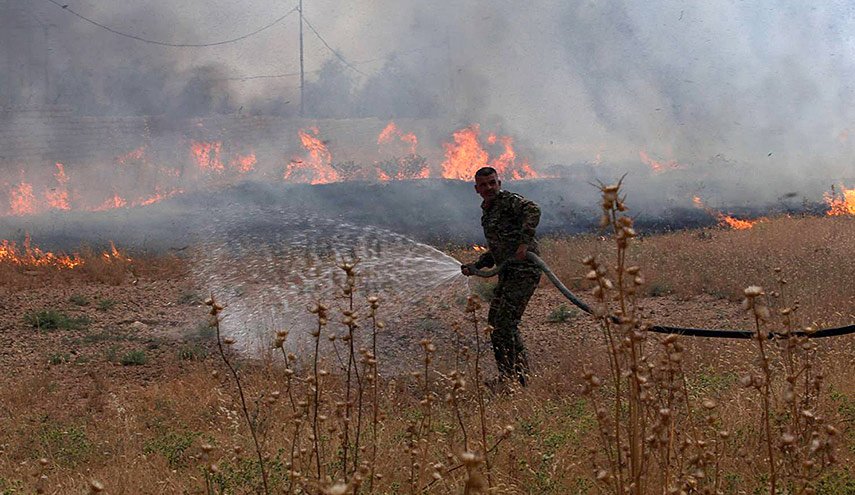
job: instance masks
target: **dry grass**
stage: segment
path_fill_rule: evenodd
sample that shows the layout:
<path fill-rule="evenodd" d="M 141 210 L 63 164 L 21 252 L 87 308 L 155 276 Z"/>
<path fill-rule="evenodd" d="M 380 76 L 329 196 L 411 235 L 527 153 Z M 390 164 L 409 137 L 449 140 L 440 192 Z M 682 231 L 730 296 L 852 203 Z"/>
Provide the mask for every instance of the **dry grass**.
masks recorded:
<path fill-rule="evenodd" d="M 187 260 L 174 255 L 130 255 L 123 250 L 96 251 L 89 247 L 83 247 L 75 257 L 82 263 L 72 268 L 58 268 L 54 265 L 40 266 L 27 263 L 15 263 L 5 259 L 0 259 L 0 287 L 9 291 L 22 291 L 44 286 L 89 282 L 113 286 L 117 286 L 129 280 L 133 281 L 141 277 L 160 279 L 178 278 L 187 276 L 188 272 Z"/>
<path fill-rule="evenodd" d="M 757 224 L 750 230 L 708 229 L 678 232 L 641 238 L 628 249 L 628 259 L 644 268 L 647 277 L 646 292 L 653 296 L 672 294 L 684 298 L 705 294 L 737 301 L 743 297 L 742 290 L 749 285 L 771 286 L 775 280 L 774 268 L 782 268 L 789 283 L 788 297 L 800 300 L 806 325 L 829 326 L 847 324 L 855 318 L 855 289 L 851 282 L 855 277 L 855 217 L 827 217 L 779 218 Z M 562 280 L 572 280 L 584 275 L 584 269 L 578 262 L 582 253 L 601 253 L 605 256 L 614 255 L 613 243 L 607 239 L 595 236 L 581 236 L 563 239 L 547 239 L 542 242 L 544 258 Z M 575 287 L 588 287 L 578 281 Z"/>
<path fill-rule="evenodd" d="M 464 308 L 452 306 L 443 317 L 459 326 L 461 345 L 424 341 L 412 354 L 425 356 L 415 375 L 387 375 L 384 361 L 379 358 L 377 431 L 372 437 L 372 382 L 365 379 L 361 461 L 369 461 L 372 446 L 377 448 L 373 491 L 364 482 L 360 493 L 460 493 L 467 488 L 473 494 L 488 483 L 495 493 L 598 493 L 590 451 L 601 449 L 593 397 L 582 395 L 583 367 L 602 376 L 608 373 L 605 345 L 596 332 L 596 321 L 580 315 L 552 324 L 545 317 L 560 300 L 542 286 L 524 323 L 528 346 L 540 358 L 530 387 L 510 395 L 483 394 L 484 409 L 478 407 L 480 384 L 474 377 L 476 342 L 469 316 L 485 317 L 483 308 L 467 315 Z M 158 361 L 159 373 L 140 379 L 130 371 L 120 374 L 101 361 L 6 374 L 0 386 L 0 458 L 0 493 L 30 493 L 41 485 L 47 493 L 83 493 L 92 478 L 106 485 L 105 493 L 222 493 L 259 493 L 261 482 L 254 445 L 231 372 L 215 354 L 197 361 L 184 361 L 172 352 Z M 671 305 L 689 308 L 676 318 L 701 325 L 749 324 L 734 302 L 745 286 L 757 283 L 774 288 L 772 267 L 781 266 L 792 280 L 787 291 L 799 298 L 807 321 L 849 323 L 853 306 L 853 218 L 777 219 L 747 231 L 682 232 L 643 239 L 627 251 L 634 264 L 640 264 L 648 280 L 646 290 L 666 282 L 674 295 L 641 300 L 649 310 Z M 330 351 L 319 358 L 320 379 L 313 382 L 312 356 L 289 359 L 274 353 L 252 363 L 234 358 L 263 453 L 271 487 L 296 491 L 287 473 L 298 469 L 300 485 L 333 491 L 338 479 L 351 481 L 359 469 L 351 459 L 343 470 L 341 442 L 349 414 L 348 436 L 353 449 L 358 390 L 347 391 L 348 339 L 342 365 Z M 762 493 L 769 480 L 761 394 L 740 385 L 742 375 L 758 372 L 755 342 L 684 339 L 685 390 L 698 427 L 729 431 L 717 463 L 722 493 Z M 839 429 L 837 467 L 813 481 L 818 493 L 852 493 L 855 476 L 847 467 L 854 464 L 855 385 L 849 369 L 855 354 L 855 340 L 852 336 L 820 340 L 817 357 L 825 376 L 815 411 Z M 544 257 L 564 281 L 586 274 L 578 260 L 586 253 L 609 253 L 608 243 L 588 237 L 544 241 Z M 361 332 L 366 352 L 353 354 L 363 380 L 372 375 L 368 305 L 361 293 L 356 310 L 363 315 L 360 329 L 341 323 L 342 315 L 331 314 L 319 337 L 328 351 L 332 348 L 327 336 Z M 324 477 L 317 481 L 307 411 L 313 411 L 311 384 L 322 382 L 318 410 Z M 179 260 L 133 260 L 140 279 L 180 277 L 184 273 Z M 43 274 L 42 283 L 118 283 L 121 290 L 132 290 L 129 280 L 100 275 Z M 3 339 L 24 331 L 19 320 L 4 322 Z M 703 399 L 717 402 L 712 426 L 706 424 Z M 786 414 L 769 417 L 772 429 L 788 425 Z M 384 340 L 413 330 L 385 329 L 377 337 Z M 783 365 L 785 353 L 772 349 L 771 365 Z M 778 398 L 785 391 L 779 380 L 770 393 Z M 304 421 L 295 445 L 296 419 Z M 821 316 L 830 307 L 837 315 Z M 485 443 L 489 464 L 483 462 Z M 376 310 L 382 319 L 382 300 Z"/>

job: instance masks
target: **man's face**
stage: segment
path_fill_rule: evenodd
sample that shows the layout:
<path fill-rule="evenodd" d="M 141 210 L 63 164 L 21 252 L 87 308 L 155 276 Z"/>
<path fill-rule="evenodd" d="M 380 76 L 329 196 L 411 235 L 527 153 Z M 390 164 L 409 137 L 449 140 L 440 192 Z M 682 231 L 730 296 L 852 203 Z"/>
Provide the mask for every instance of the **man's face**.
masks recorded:
<path fill-rule="evenodd" d="M 501 182 L 496 174 L 492 174 L 487 176 L 475 176 L 475 191 L 486 201 L 491 201 L 499 191 L 501 186 Z"/>

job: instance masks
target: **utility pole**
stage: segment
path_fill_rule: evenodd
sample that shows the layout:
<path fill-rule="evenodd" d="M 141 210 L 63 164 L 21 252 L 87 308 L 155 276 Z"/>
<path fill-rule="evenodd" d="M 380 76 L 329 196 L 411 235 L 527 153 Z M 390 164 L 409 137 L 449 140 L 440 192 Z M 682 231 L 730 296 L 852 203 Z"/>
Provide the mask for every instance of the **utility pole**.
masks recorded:
<path fill-rule="evenodd" d="M 304 117 L 304 65 L 303 42 L 303 0 L 299 0 L 299 48 L 300 70 L 300 116 Z"/>

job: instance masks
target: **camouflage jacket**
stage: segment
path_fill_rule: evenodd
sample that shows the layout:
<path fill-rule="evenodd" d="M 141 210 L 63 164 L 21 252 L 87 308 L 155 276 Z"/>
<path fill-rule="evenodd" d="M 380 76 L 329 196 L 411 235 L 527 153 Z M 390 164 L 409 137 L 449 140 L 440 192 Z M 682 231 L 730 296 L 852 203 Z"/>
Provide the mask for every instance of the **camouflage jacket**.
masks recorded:
<path fill-rule="evenodd" d="M 528 261 L 518 261 L 514 259 L 514 255 L 519 245 L 524 243 L 528 245 L 528 250 L 535 253 L 539 253 L 534 231 L 539 222 L 541 213 L 538 205 L 516 193 L 500 190 L 488 208 L 482 201 L 482 215 L 481 222 L 488 245 L 488 251 L 481 255 L 475 264 L 476 268 L 491 267 L 510 259 L 515 264 L 537 266 Z"/>

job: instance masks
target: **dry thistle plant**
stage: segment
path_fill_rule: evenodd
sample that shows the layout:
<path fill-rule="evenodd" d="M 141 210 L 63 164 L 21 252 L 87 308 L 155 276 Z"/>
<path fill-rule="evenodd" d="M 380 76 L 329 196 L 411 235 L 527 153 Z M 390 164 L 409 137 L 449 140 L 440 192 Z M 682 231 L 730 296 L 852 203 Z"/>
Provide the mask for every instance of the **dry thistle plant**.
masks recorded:
<path fill-rule="evenodd" d="M 768 329 L 772 315 L 767 294 L 760 286 L 750 286 L 744 290 L 743 307 L 754 319 L 757 356 L 756 370 L 743 376 L 740 381 L 743 386 L 756 389 L 761 396 L 763 441 L 766 452 L 770 493 L 774 495 L 780 491 L 799 494 L 815 493 L 814 484 L 825 471 L 836 462 L 834 450 L 838 430 L 818 412 L 824 375 L 816 367 L 817 343 L 809 338 L 812 328 L 806 327 L 802 333 L 796 333 L 795 315 L 798 309 L 798 303 L 781 308 L 779 312 L 783 319 L 783 331 L 774 336 Z M 770 294 L 774 298 L 781 298 L 787 282 L 780 274 L 781 270 L 776 268 L 780 290 Z M 784 377 L 783 383 L 777 383 L 776 377 Z M 773 338 L 777 347 L 769 345 Z"/>
<path fill-rule="evenodd" d="M 234 345 L 234 340 L 230 338 L 223 338 L 221 334 L 220 321 L 219 313 L 225 308 L 216 302 L 212 296 L 205 300 L 205 304 L 211 308 L 210 313 L 216 333 L 217 344 L 220 356 L 228 368 L 236 384 L 239 394 L 242 411 L 253 440 L 254 445 L 258 460 L 259 469 L 261 474 L 263 489 L 265 494 L 269 494 L 268 477 L 267 471 L 265 467 L 265 458 L 258 438 L 257 427 L 257 412 L 254 419 L 250 414 L 240 376 L 230 359 L 224 347 Z"/>
<path fill-rule="evenodd" d="M 357 470 L 359 463 L 360 444 L 363 406 L 363 385 L 357 361 L 355 343 L 355 332 L 359 326 L 358 321 L 358 315 L 354 308 L 354 294 L 356 290 L 356 272 L 355 267 L 360 260 L 355 260 L 351 262 L 343 262 L 337 266 L 345 272 L 346 278 L 342 290 L 342 294 L 346 301 L 347 308 L 342 310 L 343 317 L 342 322 L 347 327 L 347 332 L 342 338 L 346 343 L 348 351 L 346 370 L 345 395 L 343 405 L 342 429 L 343 433 L 341 462 L 345 477 Z M 356 402 L 356 422 L 353 443 L 353 467 L 349 469 L 348 456 L 351 445 L 351 425 L 353 418 L 354 398 Z"/>
<path fill-rule="evenodd" d="M 644 282 L 639 266 L 629 266 L 627 255 L 629 244 L 637 235 L 629 218 L 619 184 L 601 187 L 602 201 L 601 228 L 611 227 L 616 250 L 615 264 L 611 269 L 591 255 L 582 260 L 588 269 L 586 279 L 594 283 L 593 295 L 597 303 L 592 307 L 606 344 L 609 374 L 605 381 L 587 368 L 584 372 L 584 392 L 594 406 L 602 451 L 593 448 L 592 457 L 595 483 L 602 489 L 615 494 L 677 493 L 686 492 L 714 493 L 718 482 L 716 468 L 721 436 L 714 426 L 717 420 L 711 411 L 717 406 L 713 400 L 704 401 L 707 423 L 712 427 L 699 430 L 693 425 L 691 407 L 682 365 L 684 348 L 674 334 L 661 341 L 656 355 L 648 344 L 648 327 L 640 318 L 636 295 Z"/>
<path fill-rule="evenodd" d="M 487 481 L 488 487 L 492 487 L 491 466 L 487 443 L 487 425 L 484 401 L 483 379 L 480 366 L 481 352 L 481 337 L 478 324 L 478 311 L 481 307 L 480 299 L 476 296 L 472 295 L 467 298 L 467 306 L 466 311 L 471 314 L 471 320 L 473 324 L 473 328 L 475 345 L 474 369 L 475 391 L 478 409 L 480 430 L 481 434 L 481 461 L 484 462 L 487 474 Z M 489 335 L 493 328 L 488 325 L 485 329 L 485 334 Z"/>

